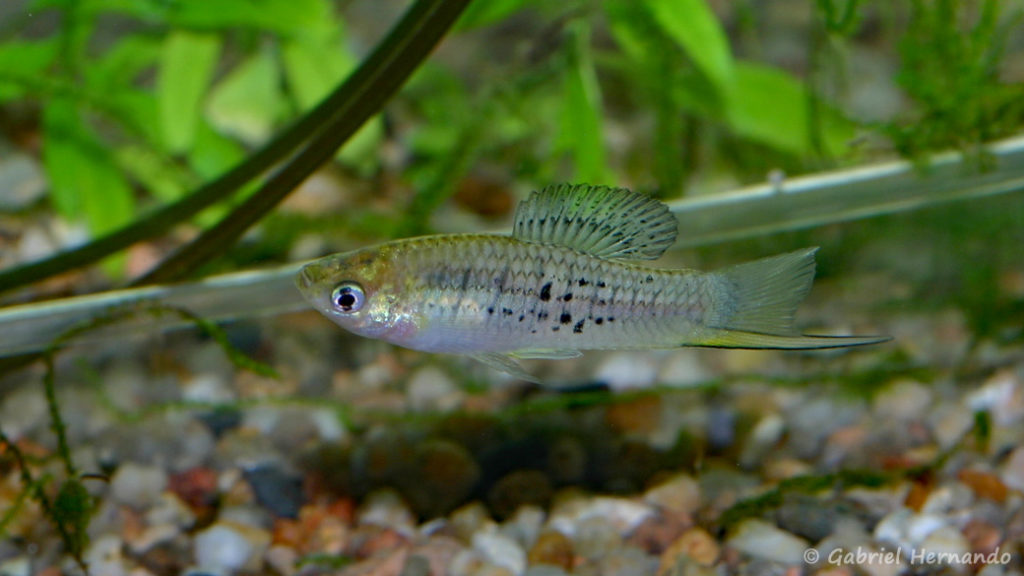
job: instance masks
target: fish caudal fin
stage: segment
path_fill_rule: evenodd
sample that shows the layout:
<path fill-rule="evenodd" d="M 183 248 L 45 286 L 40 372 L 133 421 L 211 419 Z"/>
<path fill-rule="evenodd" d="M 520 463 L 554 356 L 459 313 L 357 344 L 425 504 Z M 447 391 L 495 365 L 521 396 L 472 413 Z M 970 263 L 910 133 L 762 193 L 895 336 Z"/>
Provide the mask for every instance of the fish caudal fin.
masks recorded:
<path fill-rule="evenodd" d="M 718 316 L 709 319 L 709 326 L 713 331 L 698 346 L 765 349 L 824 349 L 872 344 L 887 341 L 888 337 L 842 337 L 801 335 L 794 326 L 796 308 L 804 300 L 812 285 L 815 269 L 814 255 L 818 248 L 809 248 L 730 267 L 712 274 L 719 281 L 724 297 Z"/>

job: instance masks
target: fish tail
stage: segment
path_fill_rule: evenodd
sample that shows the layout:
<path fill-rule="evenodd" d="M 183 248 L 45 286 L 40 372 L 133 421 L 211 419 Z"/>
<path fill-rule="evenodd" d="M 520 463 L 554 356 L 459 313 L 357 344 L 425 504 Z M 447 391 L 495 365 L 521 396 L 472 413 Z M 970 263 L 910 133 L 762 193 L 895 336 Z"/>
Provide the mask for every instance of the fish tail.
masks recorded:
<path fill-rule="evenodd" d="M 745 263 L 712 273 L 722 288 L 723 301 L 716 315 L 709 319 L 710 334 L 699 345 L 713 347 L 777 349 L 816 349 L 844 347 L 878 343 L 890 339 L 886 337 L 867 336 L 840 337 L 801 335 L 795 327 L 794 320 L 797 307 L 806 297 L 811 287 L 815 271 L 815 247 Z"/>

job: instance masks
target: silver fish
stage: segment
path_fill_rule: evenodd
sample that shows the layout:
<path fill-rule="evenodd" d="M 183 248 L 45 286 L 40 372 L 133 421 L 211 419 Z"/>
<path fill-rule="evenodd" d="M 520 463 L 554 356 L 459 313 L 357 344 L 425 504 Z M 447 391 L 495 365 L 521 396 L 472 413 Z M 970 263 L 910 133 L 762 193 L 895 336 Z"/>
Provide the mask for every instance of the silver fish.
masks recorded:
<path fill-rule="evenodd" d="M 662 202 L 626 189 L 584 185 L 558 185 L 534 193 L 517 207 L 513 235 L 474 234 L 440 235 L 400 240 L 319 259 L 302 268 L 296 280 L 301 293 L 317 310 L 350 332 L 422 351 L 469 355 L 491 366 L 529 380 L 535 380 L 518 364 L 520 358 L 569 358 L 581 355 L 581 350 L 672 348 L 686 346 L 776 349 L 819 349 L 874 344 L 888 339 L 881 337 L 836 337 L 800 335 L 794 327 L 794 313 L 814 281 L 814 247 L 706 273 L 693 270 L 656 268 L 639 262 L 659 258 L 676 239 L 677 220 Z"/>

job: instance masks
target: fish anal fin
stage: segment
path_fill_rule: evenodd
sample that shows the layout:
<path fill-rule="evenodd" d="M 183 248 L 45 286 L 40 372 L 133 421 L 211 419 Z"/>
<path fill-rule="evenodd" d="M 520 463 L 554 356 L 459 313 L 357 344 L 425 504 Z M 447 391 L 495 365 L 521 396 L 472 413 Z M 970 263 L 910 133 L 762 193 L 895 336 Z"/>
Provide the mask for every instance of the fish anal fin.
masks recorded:
<path fill-rule="evenodd" d="M 519 203 L 516 210 L 513 237 L 525 242 L 560 245 L 572 248 L 581 252 L 608 259 L 645 260 L 658 259 L 676 240 L 678 221 L 665 204 L 649 196 L 626 189 L 601 186 L 563 184 L 547 187 Z"/>
<path fill-rule="evenodd" d="M 482 353 L 470 355 L 472 358 L 496 370 L 513 376 L 520 379 L 533 383 L 539 383 L 539 379 L 525 370 L 516 358 L 509 354 L 497 353 L 492 352 L 490 353 Z"/>

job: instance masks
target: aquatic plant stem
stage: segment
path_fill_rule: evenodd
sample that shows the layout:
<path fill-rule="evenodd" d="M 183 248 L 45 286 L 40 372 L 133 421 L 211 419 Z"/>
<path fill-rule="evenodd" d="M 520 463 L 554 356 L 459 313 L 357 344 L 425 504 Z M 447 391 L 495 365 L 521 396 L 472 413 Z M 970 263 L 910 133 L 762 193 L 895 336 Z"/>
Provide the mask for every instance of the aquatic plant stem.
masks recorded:
<path fill-rule="evenodd" d="M 209 206 L 233 196 L 241 187 L 284 159 L 329 122 L 352 96 L 351 91 L 345 89 L 346 82 L 285 130 L 242 162 L 214 180 L 202 186 L 186 197 L 138 219 L 126 226 L 81 246 L 38 261 L 23 264 L 0 273 L 0 293 L 26 286 L 64 272 L 94 263 L 141 241 L 158 236 L 194 216 Z M 460 11 L 468 4 L 468 0 L 453 2 L 426 2 L 426 4 L 452 4 Z M 412 13 L 422 2 L 410 9 Z"/>
<path fill-rule="evenodd" d="M 318 167 L 329 160 L 335 153 L 369 118 L 376 114 L 426 58 L 455 22 L 470 0 L 419 0 L 413 5 L 368 58 L 360 66 L 332 95 L 338 101 L 330 117 L 299 152 L 264 183 L 260 189 L 217 224 L 165 260 L 155 269 L 132 284 L 137 285 L 177 280 L 207 261 L 222 253 L 225 246 L 233 242 L 271 210 Z"/>

